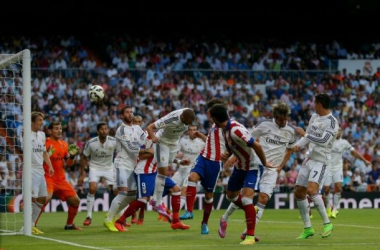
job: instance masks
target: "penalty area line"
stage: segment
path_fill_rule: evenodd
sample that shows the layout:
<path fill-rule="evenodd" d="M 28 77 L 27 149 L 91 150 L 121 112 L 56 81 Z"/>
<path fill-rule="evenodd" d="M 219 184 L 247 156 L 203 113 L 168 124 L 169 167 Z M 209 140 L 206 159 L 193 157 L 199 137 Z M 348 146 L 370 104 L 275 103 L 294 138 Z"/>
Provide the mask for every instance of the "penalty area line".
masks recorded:
<path fill-rule="evenodd" d="M 84 245 L 71 242 L 67 241 L 61 240 L 50 238 L 40 236 L 32 235 L 30 236 L 39 239 L 51 241 L 56 242 L 63 244 L 79 247 L 84 248 L 90 249 L 107 250 L 111 250 L 113 249 L 99 247 Z"/>

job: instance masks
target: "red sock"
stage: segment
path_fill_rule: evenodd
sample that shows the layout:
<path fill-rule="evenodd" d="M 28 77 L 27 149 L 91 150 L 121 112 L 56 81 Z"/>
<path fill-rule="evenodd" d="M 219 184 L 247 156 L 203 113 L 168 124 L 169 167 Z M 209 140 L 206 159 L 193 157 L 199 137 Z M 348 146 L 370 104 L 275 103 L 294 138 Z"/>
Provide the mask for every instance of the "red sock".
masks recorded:
<path fill-rule="evenodd" d="M 197 191 L 196 188 L 197 187 L 189 186 L 187 188 L 186 195 L 186 199 L 187 211 L 192 212 L 193 212 L 194 205 Z"/>
<path fill-rule="evenodd" d="M 144 218 L 144 216 L 145 206 L 144 206 L 140 208 L 138 219 L 139 219 L 143 220 Z"/>
<path fill-rule="evenodd" d="M 204 211 L 203 212 L 203 217 L 202 224 L 208 224 L 208 222 L 211 212 L 213 208 L 213 202 L 209 203 L 206 203 L 205 199 L 203 202 Z"/>
<path fill-rule="evenodd" d="M 256 217 L 256 212 L 253 205 L 254 204 L 250 204 L 243 207 L 243 208 L 245 212 L 246 221 L 247 227 L 247 235 L 255 236 L 254 235 L 255 231 Z"/>
<path fill-rule="evenodd" d="M 239 208 L 244 209 L 242 202 L 242 200 L 240 199 L 242 199 L 241 195 L 239 195 L 237 200 L 232 203 L 236 204 Z"/>
<path fill-rule="evenodd" d="M 140 208 L 145 206 L 145 203 L 141 201 L 137 200 L 136 200 L 129 204 L 129 205 L 126 210 L 125 210 L 123 214 L 118 220 L 119 220 L 123 222 L 130 216 L 131 216 Z"/>
<path fill-rule="evenodd" d="M 174 223 L 179 222 L 179 217 L 180 201 L 180 195 L 172 195 L 171 201 L 172 211 L 172 222 Z"/>
<path fill-rule="evenodd" d="M 75 207 L 71 205 L 69 205 L 68 212 L 67 225 L 72 225 L 74 223 L 74 219 L 77 214 L 79 206 Z"/>

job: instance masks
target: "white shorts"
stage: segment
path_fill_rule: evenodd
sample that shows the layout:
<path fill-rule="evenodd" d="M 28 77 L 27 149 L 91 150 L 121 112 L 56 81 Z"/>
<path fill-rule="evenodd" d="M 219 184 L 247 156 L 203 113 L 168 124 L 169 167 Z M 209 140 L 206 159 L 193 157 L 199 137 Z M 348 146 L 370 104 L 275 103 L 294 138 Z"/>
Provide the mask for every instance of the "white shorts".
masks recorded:
<path fill-rule="evenodd" d="M 157 143 L 153 145 L 154 151 L 154 159 L 157 161 L 159 169 L 161 167 L 168 167 L 173 161 L 177 154 L 177 147 L 171 147 L 167 145 L 158 143 Z"/>
<path fill-rule="evenodd" d="M 116 183 L 117 187 L 126 187 L 128 190 L 129 191 L 137 190 L 136 182 L 133 170 L 129 170 L 122 168 L 116 168 Z"/>
<path fill-rule="evenodd" d="M 340 167 L 342 168 L 337 169 L 329 170 L 324 181 L 324 186 L 331 186 L 333 184 L 340 182 L 342 183 L 343 181 L 343 166 Z"/>
<path fill-rule="evenodd" d="M 320 188 L 321 188 L 324 183 L 324 180 L 328 170 L 327 165 L 322 162 L 312 160 L 308 158 L 307 161 L 306 159 L 300 169 L 299 174 L 296 181 L 296 185 L 306 187 L 308 186 L 308 182 L 313 182 L 318 184 Z"/>
<path fill-rule="evenodd" d="M 36 171 L 32 169 L 32 198 L 46 197 L 48 196 L 46 182 L 44 175 L 41 171 Z"/>
<path fill-rule="evenodd" d="M 260 193 L 264 193 L 268 195 L 269 199 L 270 199 L 273 193 L 274 187 L 275 189 L 278 174 L 277 171 L 270 170 L 267 168 L 265 168 L 260 180 L 259 189 Z"/>
<path fill-rule="evenodd" d="M 189 167 L 180 167 L 177 171 L 173 176 L 171 179 L 180 187 L 187 187 L 188 182 L 188 178 L 190 173 L 191 168 Z"/>
<path fill-rule="evenodd" d="M 89 182 L 93 182 L 98 183 L 101 177 L 104 177 L 108 185 L 113 185 L 114 187 L 116 183 L 115 178 L 115 170 L 113 169 L 107 170 L 103 170 L 95 169 L 90 167 L 89 176 Z"/>

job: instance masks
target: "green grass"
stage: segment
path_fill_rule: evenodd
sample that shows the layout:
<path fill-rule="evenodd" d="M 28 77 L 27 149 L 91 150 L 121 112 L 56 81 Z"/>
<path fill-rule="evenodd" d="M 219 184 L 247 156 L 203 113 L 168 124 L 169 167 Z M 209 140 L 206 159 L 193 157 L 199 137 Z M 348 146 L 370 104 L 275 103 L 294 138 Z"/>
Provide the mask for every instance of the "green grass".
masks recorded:
<path fill-rule="evenodd" d="M 247 246 L 239 246 L 240 234 L 245 228 L 244 215 L 242 211 L 238 211 L 230 217 L 226 238 L 222 239 L 217 234 L 220 217 L 225 210 L 215 211 L 211 215 L 209 223 L 210 235 L 200 235 L 200 225 L 202 214 L 199 210 L 195 212 L 195 219 L 184 222 L 191 226 L 190 230 L 184 231 L 173 231 L 168 223 L 157 221 L 157 213 L 146 211 L 144 225 L 140 226 L 134 225 L 126 232 L 109 232 L 103 227 L 104 213 L 94 213 L 92 225 L 81 231 L 67 231 L 63 230 L 66 219 L 67 213 L 46 213 L 40 218 L 39 228 L 45 232 L 42 239 L 38 237 L 16 236 L 0 236 L 0 248 L 8 250 L 36 249 L 40 250 L 49 249 L 57 250 L 70 249 L 86 249 L 80 246 L 64 244 L 62 241 L 100 249 L 164 249 L 168 248 L 175 249 L 230 249 L 236 247 L 243 248 Z M 335 228 L 330 238 L 322 239 L 319 234 L 322 230 L 322 222 L 319 215 L 315 209 L 312 210 L 314 217 L 311 222 L 317 234 L 306 240 L 296 240 L 302 231 L 303 225 L 299 216 L 298 210 L 277 210 L 267 209 L 264 214 L 263 218 L 256 228 L 256 234 L 261 240 L 254 246 L 248 246 L 262 249 L 337 249 L 380 249 L 380 214 L 378 209 L 370 209 L 340 210 L 337 220 L 332 219 Z M 86 214 L 82 212 L 77 214 L 76 223 L 81 226 Z M 47 239 L 57 240 L 52 241 Z"/>

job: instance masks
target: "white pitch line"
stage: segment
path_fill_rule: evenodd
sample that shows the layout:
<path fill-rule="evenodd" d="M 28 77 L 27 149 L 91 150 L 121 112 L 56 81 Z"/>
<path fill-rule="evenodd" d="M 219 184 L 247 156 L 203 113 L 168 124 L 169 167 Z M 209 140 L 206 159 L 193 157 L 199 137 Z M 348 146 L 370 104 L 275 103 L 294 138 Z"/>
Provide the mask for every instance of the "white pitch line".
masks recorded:
<path fill-rule="evenodd" d="M 113 249 L 107 248 L 106 248 L 91 246 L 83 245 L 71 242 L 60 240 L 55 239 L 51 238 L 44 237 L 40 236 L 32 235 L 30 236 L 39 239 L 52 241 L 57 242 L 63 244 L 74 246 L 85 248 L 91 249 L 106 250 L 111 250 Z"/>
<path fill-rule="evenodd" d="M 376 227 L 366 226 L 357 225 L 347 224 L 333 223 L 333 225 L 342 226 L 353 227 L 362 228 L 371 229 L 375 229 L 380 230 L 380 227 Z M 263 220 L 259 222 L 261 223 L 282 224 L 302 224 L 302 222 L 290 221 L 292 222 L 278 221 L 271 221 Z M 228 221 L 243 222 L 245 221 L 243 220 L 235 220 L 231 219 Z M 216 220 L 215 218 L 214 220 Z M 218 220 L 219 222 L 219 219 Z"/>
<path fill-rule="evenodd" d="M 359 246 L 376 245 L 380 245 L 380 243 L 318 243 L 312 245 L 315 246 L 354 246 L 358 245 Z M 126 249 L 143 248 L 171 248 L 176 247 L 176 245 L 161 245 L 159 246 L 155 245 L 133 246 L 129 245 L 127 246 L 111 246 L 112 248 L 117 249 L 121 249 L 128 248 Z M 263 246 L 261 245 L 270 246 L 310 246 L 310 244 L 294 243 L 276 243 L 272 244 L 268 243 L 258 243 L 258 245 Z M 190 248 L 205 247 L 216 247 L 216 248 L 221 246 L 221 244 L 205 245 L 196 245 L 192 244 Z M 223 244 L 223 246 L 227 246 L 236 247 L 238 243 L 234 244 Z"/>

